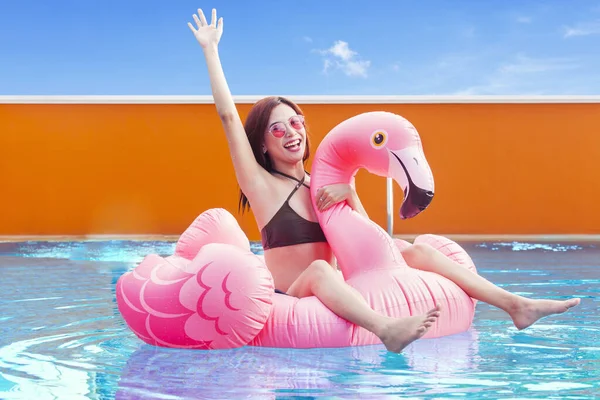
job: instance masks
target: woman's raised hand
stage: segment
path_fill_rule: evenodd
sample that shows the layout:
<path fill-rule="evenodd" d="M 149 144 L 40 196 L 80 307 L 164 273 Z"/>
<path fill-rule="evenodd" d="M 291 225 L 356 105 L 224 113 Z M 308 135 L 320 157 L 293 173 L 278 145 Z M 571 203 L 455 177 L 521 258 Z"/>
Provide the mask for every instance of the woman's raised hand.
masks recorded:
<path fill-rule="evenodd" d="M 211 22 L 209 25 L 202 10 L 198 8 L 198 15 L 194 14 L 193 18 L 196 23 L 196 28 L 188 21 L 188 25 L 195 37 L 202 47 L 204 49 L 210 46 L 217 46 L 222 35 L 223 29 L 223 20 L 222 16 L 217 23 L 216 9 L 212 9 L 212 15 Z"/>

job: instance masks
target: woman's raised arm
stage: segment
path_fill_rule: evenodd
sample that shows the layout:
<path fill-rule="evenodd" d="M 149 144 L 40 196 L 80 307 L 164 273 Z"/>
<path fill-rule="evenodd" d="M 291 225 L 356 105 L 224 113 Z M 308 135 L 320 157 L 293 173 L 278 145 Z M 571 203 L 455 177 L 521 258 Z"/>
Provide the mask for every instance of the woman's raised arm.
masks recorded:
<path fill-rule="evenodd" d="M 197 26 L 187 23 L 202 48 L 205 56 L 215 105 L 225 131 L 238 183 L 241 189 L 247 196 L 256 190 L 264 188 L 265 178 L 268 174 L 257 162 L 255 158 L 226 80 L 219 56 L 218 46 L 223 30 L 223 20 L 222 16 L 217 23 L 216 10 L 212 10 L 211 24 L 208 24 L 202 10 L 198 8 L 198 15 L 192 15 Z"/>

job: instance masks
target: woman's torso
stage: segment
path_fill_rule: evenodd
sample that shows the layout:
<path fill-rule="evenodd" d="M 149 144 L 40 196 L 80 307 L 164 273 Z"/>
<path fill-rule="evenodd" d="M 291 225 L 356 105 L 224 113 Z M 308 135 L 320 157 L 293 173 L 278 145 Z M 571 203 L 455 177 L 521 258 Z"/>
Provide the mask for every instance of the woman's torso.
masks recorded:
<path fill-rule="evenodd" d="M 268 223 L 271 233 L 284 235 L 286 233 L 273 230 L 273 217 L 280 211 L 287 200 L 289 206 L 288 212 L 295 213 L 299 224 L 308 225 L 307 221 L 317 224 L 317 216 L 313 209 L 310 196 L 310 191 L 306 186 L 310 186 L 310 178 L 307 173 L 304 182 L 305 186 L 293 180 L 282 176 L 273 176 L 270 189 L 260 199 L 253 199 L 252 206 L 257 224 L 261 232 Z M 324 239 L 315 242 L 295 244 L 266 249 L 264 253 L 266 264 L 273 276 L 276 288 L 286 292 L 289 287 L 308 266 L 317 259 L 321 259 L 333 264 L 334 260 L 331 248 Z M 276 229 L 293 231 L 296 227 L 290 226 L 277 225 Z M 288 198 L 293 191 L 292 197 Z"/>
<path fill-rule="evenodd" d="M 274 278 L 275 288 L 285 292 L 288 290 L 291 285 L 306 268 L 314 261 L 319 259 L 327 261 L 332 265 L 334 261 L 331 249 L 327 243 L 306 243 L 267 250 L 264 255 L 266 264 Z"/>

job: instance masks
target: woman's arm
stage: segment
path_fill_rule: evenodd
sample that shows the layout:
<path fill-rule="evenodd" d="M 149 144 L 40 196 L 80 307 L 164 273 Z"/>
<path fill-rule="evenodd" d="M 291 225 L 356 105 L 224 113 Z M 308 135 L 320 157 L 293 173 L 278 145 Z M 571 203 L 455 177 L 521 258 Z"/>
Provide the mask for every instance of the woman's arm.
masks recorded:
<path fill-rule="evenodd" d="M 319 189 L 316 194 L 317 198 L 317 206 L 320 211 L 323 211 L 340 202 L 345 200 L 351 208 L 367 218 L 369 217 L 361 202 L 355 189 L 354 185 L 341 183 L 339 184 L 332 184 Z"/>
<path fill-rule="evenodd" d="M 223 17 L 219 19 L 217 24 L 216 10 L 212 9 L 212 23 L 208 24 L 202 10 L 198 9 L 198 16 L 193 16 L 197 27 L 188 22 L 189 27 L 202 47 L 206 61 L 213 96 L 216 108 L 224 128 L 238 183 L 241 189 L 247 196 L 258 188 L 262 188 L 265 180 L 266 171 L 257 163 L 249 143 L 242 123 L 226 80 L 218 52 L 218 44 L 223 31 Z"/>
<path fill-rule="evenodd" d="M 348 203 L 348 204 L 351 208 L 367 218 L 369 218 L 369 217 L 361 202 L 355 189 L 352 185 L 351 188 L 351 192 L 349 198 L 347 199 Z"/>

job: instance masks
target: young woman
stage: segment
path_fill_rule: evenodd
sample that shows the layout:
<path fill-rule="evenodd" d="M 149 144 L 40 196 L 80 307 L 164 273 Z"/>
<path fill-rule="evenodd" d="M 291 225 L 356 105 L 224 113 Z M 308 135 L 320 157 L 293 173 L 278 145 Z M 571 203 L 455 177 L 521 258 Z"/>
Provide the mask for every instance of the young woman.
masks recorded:
<path fill-rule="evenodd" d="M 251 110 L 243 126 L 226 81 L 219 57 L 218 46 L 223 30 L 223 18 L 217 21 L 215 8 L 209 25 L 201 9 L 192 16 L 197 26 L 187 23 L 204 52 L 215 104 L 224 128 L 240 191 L 240 205 L 243 210 L 252 206 L 253 213 L 261 232 L 265 261 L 273 277 L 278 292 L 298 297 L 317 296 L 333 313 L 372 332 L 379 337 L 389 351 L 398 352 L 425 333 L 439 317 L 441 310 L 437 307 L 422 315 L 396 319 L 381 315 L 372 310 L 361 295 L 343 281 L 336 271 L 334 256 L 317 221 L 310 197 L 310 176 L 305 172 L 304 163 L 309 157 L 309 144 L 303 113 L 297 105 L 285 98 L 269 97 L 258 101 Z M 405 260 L 411 267 L 436 272 L 452 280 L 471 296 L 505 310 L 512 318 L 516 327 L 522 329 L 547 315 L 563 312 L 579 303 L 579 298 L 566 301 L 534 300 L 512 294 L 463 268 L 457 268 L 452 261 L 430 246 L 413 245 L 402 252 Z M 323 210 L 345 200 L 351 208 L 367 216 L 353 185 L 337 184 L 321 188 L 318 193 L 318 209 Z"/>

